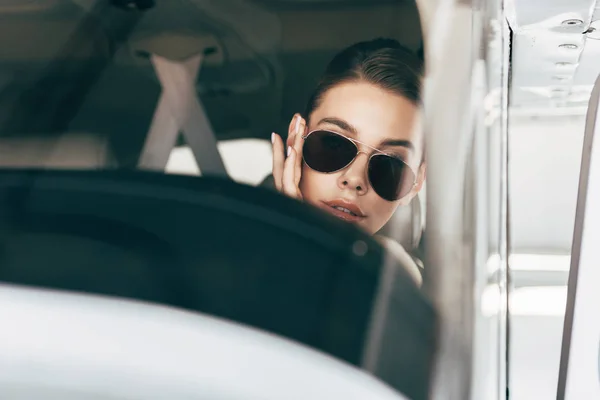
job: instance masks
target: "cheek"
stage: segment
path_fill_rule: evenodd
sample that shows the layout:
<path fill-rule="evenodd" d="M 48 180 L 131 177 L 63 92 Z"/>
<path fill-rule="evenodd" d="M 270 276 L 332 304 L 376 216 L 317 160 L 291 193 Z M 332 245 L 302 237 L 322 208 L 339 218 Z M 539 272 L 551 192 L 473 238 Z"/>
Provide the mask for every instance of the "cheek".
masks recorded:
<path fill-rule="evenodd" d="M 389 202 L 384 200 L 377 196 L 374 196 L 369 208 L 370 208 L 371 215 L 375 216 L 376 224 L 379 225 L 377 229 L 381 228 L 391 217 L 399 205 L 398 202 Z"/>
<path fill-rule="evenodd" d="M 334 175 L 318 173 L 312 170 L 305 165 L 304 164 L 302 171 L 302 177 L 299 186 L 305 200 L 310 201 L 314 200 L 316 201 L 327 198 L 327 193 L 331 192 L 332 188 L 332 185 L 335 185 L 335 179 Z"/>
<path fill-rule="evenodd" d="M 373 193 L 369 193 L 369 198 L 362 203 L 364 208 L 369 217 L 362 226 L 369 234 L 375 234 L 390 220 L 398 206 L 398 202 L 389 203 Z"/>

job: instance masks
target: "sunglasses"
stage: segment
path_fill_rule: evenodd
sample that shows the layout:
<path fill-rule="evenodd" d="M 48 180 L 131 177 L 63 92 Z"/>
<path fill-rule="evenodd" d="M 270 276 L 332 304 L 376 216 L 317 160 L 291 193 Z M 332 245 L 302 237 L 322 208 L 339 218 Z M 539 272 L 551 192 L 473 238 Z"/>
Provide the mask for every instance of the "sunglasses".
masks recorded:
<path fill-rule="evenodd" d="M 340 171 L 350 165 L 361 152 L 357 144 L 370 148 L 375 151 L 369 156 L 368 165 L 368 176 L 369 182 L 374 191 L 382 198 L 388 201 L 397 201 L 409 194 L 416 184 L 416 174 L 404 161 L 358 141 L 334 132 L 323 130 L 314 130 L 304 136 L 303 157 L 305 164 L 313 170 L 322 173 L 332 173 Z"/>

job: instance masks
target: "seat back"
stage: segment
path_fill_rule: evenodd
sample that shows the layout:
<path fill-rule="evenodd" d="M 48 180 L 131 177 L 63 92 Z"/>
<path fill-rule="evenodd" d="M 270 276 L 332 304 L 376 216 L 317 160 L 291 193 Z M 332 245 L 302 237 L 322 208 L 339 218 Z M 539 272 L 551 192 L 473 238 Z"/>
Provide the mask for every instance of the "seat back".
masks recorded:
<path fill-rule="evenodd" d="M 379 234 L 390 238 L 401 244 L 408 253 L 413 254 L 419 247 L 424 227 L 425 212 L 424 201 L 424 194 L 419 194 L 413 199 L 409 205 L 398 208 L 388 223 L 380 230 Z M 261 186 L 272 189 L 275 188 L 273 177 L 270 173 L 262 182 Z"/>
<path fill-rule="evenodd" d="M 94 171 L 82 172 L 2 171 L 0 175 L 0 281 L 18 284 L 122 297 L 148 301 L 201 312 L 249 325 L 295 340 L 368 370 L 411 398 L 427 399 L 431 360 L 435 347 L 435 315 L 431 305 L 401 266 L 386 254 L 378 243 L 360 230 L 304 204 L 274 193 L 225 180 L 145 173 Z"/>

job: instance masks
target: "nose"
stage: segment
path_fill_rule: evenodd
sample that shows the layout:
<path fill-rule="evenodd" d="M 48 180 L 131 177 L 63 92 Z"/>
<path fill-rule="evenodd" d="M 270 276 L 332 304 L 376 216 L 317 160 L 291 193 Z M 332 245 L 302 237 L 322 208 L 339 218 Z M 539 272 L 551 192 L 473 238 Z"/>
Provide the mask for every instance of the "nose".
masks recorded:
<path fill-rule="evenodd" d="M 343 190 L 348 190 L 355 191 L 357 195 L 365 195 L 368 191 L 367 166 L 369 158 L 367 154 L 360 152 L 350 165 L 343 170 L 341 175 L 338 178 L 338 187 Z"/>

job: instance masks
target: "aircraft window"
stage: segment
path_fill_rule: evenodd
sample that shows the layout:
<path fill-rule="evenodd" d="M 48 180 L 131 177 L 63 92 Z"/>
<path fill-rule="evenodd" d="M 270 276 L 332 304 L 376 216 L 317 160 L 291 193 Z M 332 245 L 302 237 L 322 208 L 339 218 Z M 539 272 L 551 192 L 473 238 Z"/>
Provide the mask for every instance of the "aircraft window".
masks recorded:
<path fill-rule="evenodd" d="M 510 377 L 512 390 L 518 394 L 518 398 L 552 398 L 556 396 L 556 386 L 559 371 L 562 335 L 567 295 L 567 285 L 555 286 L 544 286 L 543 275 L 538 281 L 537 286 L 517 288 L 512 291 L 510 297 L 511 323 L 511 346 L 509 359 L 511 363 Z"/>
<path fill-rule="evenodd" d="M 137 2 L 116 0 L 106 1 L 63 0 L 12 8 L 0 14 L 2 38 L 20 37 L 20 47 L 4 38 L 0 45 L 0 89 L 2 140 L 20 142 L 21 162 L 9 157 L 0 161 L 6 166 L 27 164 L 28 154 L 39 165 L 56 166 L 54 159 L 34 149 L 59 150 L 83 135 L 91 136 L 96 141 L 89 149 L 104 149 L 105 157 L 89 162 L 96 168 L 143 168 L 162 171 L 176 142 L 187 142 L 200 159 L 219 157 L 217 152 L 208 145 L 218 141 L 245 139 L 269 140 L 272 131 L 285 133 L 292 114 L 303 111 L 309 96 L 330 58 L 343 48 L 353 43 L 378 37 L 393 37 L 415 52 L 423 45 L 416 5 L 410 2 L 370 1 L 333 2 L 330 6 L 294 1 L 230 0 L 221 2 L 183 1 L 142 1 L 144 12 L 123 5 Z M 311 29 L 305 29 L 304 19 L 312 21 Z M 176 111 L 189 106 L 185 113 Z"/>
<path fill-rule="evenodd" d="M 539 398 L 577 399 L 597 397 L 598 376 L 586 375 L 595 363 L 569 366 L 569 381 L 580 392 L 563 397 L 564 383 L 566 360 L 561 360 L 569 346 L 562 338 L 571 331 L 567 300 L 575 297 L 571 267 L 571 254 L 578 251 L 574 231 L 582 219 L 586 224 L 595 218 L 583 215 L 581 185 L 587 177 L 584 155 L 593 147 L 585 140 L 586 130 L 591 122 L 594 83 L 600 73 L 600 43 L 595 38 L 600 8 L 593 4 L 589 7 L 551 0 L 542 7 L 530 7 L 522 2 L 508 12 L 507 18 L 514 33 L 512 40 L 509 127 L 509 183 L 511 255 L 509 264 L 511 273 L 510 310 L 510 398 L 516 400 Z M 581 325 L 584 332 L 594 332 L 594 328 L 585 322 Z M 595 349 L 587 342 L 583 353 L 595 353 Z M 598 301 L 592 304 L 582 306 L 593 309 Z M 587 202 L 598 203 L 588 198 Z M 566 15 L 575 12 L 579 15 Z"/>
<path fill-rule="evenodd" d="M 383 381 L 389 398 L 427 399 L 437 332 L 435 309 L 419 286 L 421 275 L 417 260 L 423 228 L 422 198 L 416 196 L 424 181 L 423 139 L 416 127 L 420 122 L 423 37 L 415 1 L 374 0 L 310 1 L 276 0 L 53 0 L 0 3 L 0 237 L 2 241 L 0 286 L 14 284 L 147 301 L 216 316 L 290 339 L 352 365 L 362 376 Z M 328 115 L 317 120 L 348 149 L 364 127 L 381 136 L 371 145 L 371 160 L 364 167 L 377 198 L 370 209 L 387 212 L 365 231 L 339 220 L 368 219 L 355 205 L 327 204 L 326 212 L 269 191 L 248 186 L 268 185 L 273 163 L 271 133 L 278 132 L 285 140 L 293 114 L 303 113 L 332 56 L 358 42 L 374 43 L 394 52 L 405 74 L 411 75 L 399 96 L 386 96 L 388 120 L 382 122 L 392 134 L 373 127 L 380 117 L 355 130 Z M 389 253 L 374 234 L 383 226 L 396 251 Z M 340 170 L 350 165 L 344 152 L 333 154 Z M 384 88 L 353 83 L 352 87 L 388 95 Z M 356 191 L 370 186 L 345 182 Z M 332 171 L 319 171 L 320 176 L 332 177 Z M 402 213 L 393 214 L 402 199 Z M 357 99 L 352 94 L 339 99 Z"/>
<path fill-rule="evenodd" d="M 543 398 L 555 398 L 559 374 L 563 327 L 565 315 L 571 247 L 572 243 L 585 125 L 585 108 L 569 106 L 560 111 L 540 108 L 528 111 L 517 109 L 510 122 L 510 156 L 511 248 L 512 252 L 509 263 L 511 271 L 510 314 L 511 345 L 509 354 L 511 391 L 511 397 L 516 399 Z M 558 159 L 561 168 L 554 168 Z"/>
<path fill-rule="evenodd" d="M 271 0 L 232 0 L 217 2 L 193 0 L 171 1 L 104 1 L 64 0 L 0 12 L 0 34 L 4 37 L 22 37 L 22 46 L 0 42 L 0 165 L 7 167 L 143 170 L 192 175 L 219 176 L 256 186 L 263 183 L 275 187 L 269 179 L 273 157 L 266 151 L 271 145 L 271 132 L 278 132 L 285 140 L 292 115 L 305 112 L 308 101 L 328 63 L 335 54 L 352 44 L 381 37 L 394 39 L 417 59 L 423 55 L 423 41 L 418 10 L 413 1 L 356 1 L 314 2 Z M 411 201 L 405 200 L 396 214 L 392 209 L 366 229 L 371 233 L 378 232 L 402 244 L 412 256 L 421 257 L 421 238 L 424 225 L 424 190 Z M 382 169 L 389 179 L 377 187 L 395 199 L 396 194 L 409 195 L 411 181 L 424 186 L 424 174 L 420 174 L 422 147 L 418 140 L 413 140 L 419 149 L 411 153 L 400 146 L 385 148 L 396 158 L 402 159 L 401 170 Z M 408 87 L 406 93 L 413 93 L 418 91 Z"/>

